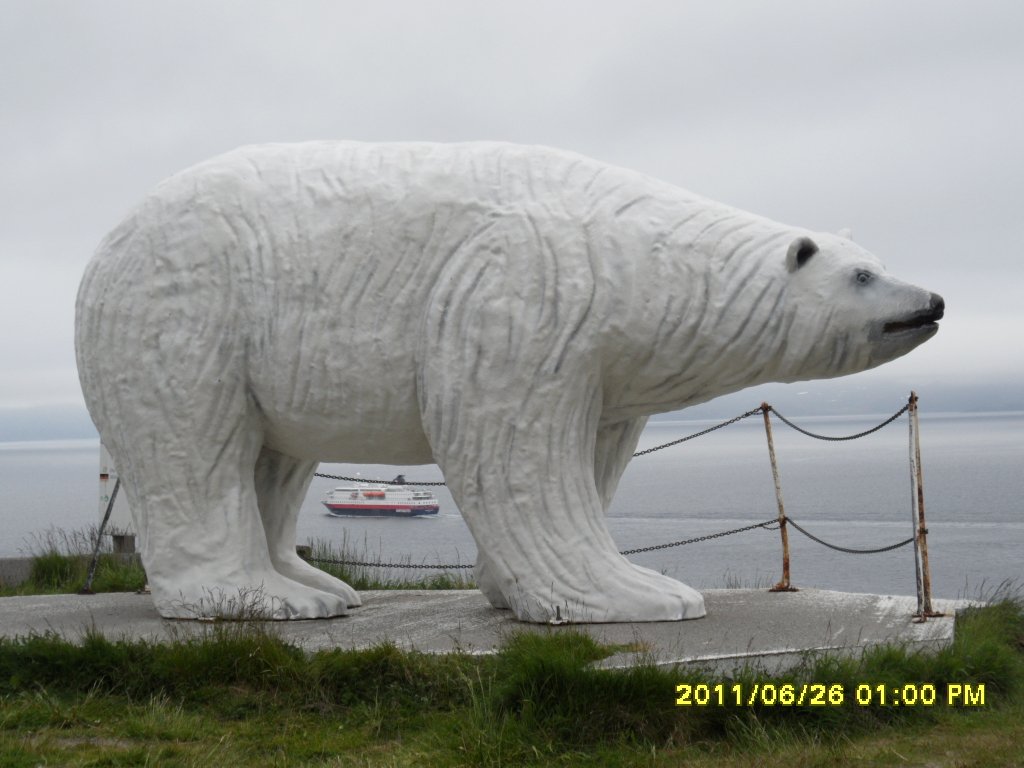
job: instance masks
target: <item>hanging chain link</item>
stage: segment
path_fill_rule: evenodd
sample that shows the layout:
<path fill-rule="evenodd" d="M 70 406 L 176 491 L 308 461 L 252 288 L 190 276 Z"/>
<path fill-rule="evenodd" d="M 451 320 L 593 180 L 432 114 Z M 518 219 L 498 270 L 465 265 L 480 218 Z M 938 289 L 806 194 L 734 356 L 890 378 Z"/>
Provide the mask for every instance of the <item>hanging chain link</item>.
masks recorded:
<path fill-rule="evenodd" d="M 309 558 L 305 561 L 312 563 L 328 564 L 350 566 L 407 569 L 430 569 L 439 570 L 462 569 L 474 568 L 474 564 L 438 564 L 434 565 L 428 564 L 394 563 L 368 562 L 349 560 L 343 560 L 320 558 Z"/>
<path fill-rule="evenodd" d="M 786 522 L 791 525 L 807 537 L 833 550 L 850 554 L 876 554 L 891 551 L 905 546 L 914 542 L 915 536 L 892 545 L 873 549 L 856 549 L 843 547 L 829 543 L 810 533 L 790 518 L 786 517 Z"/>
<path fill-rule="evenodd" d="M 351 482 L 356 482 L 391 485 L 395 481 L 378 480 L 356 477 L 351 477 L 321 473 L 318 472 L 313 476 L 328 479 L 339 480 Z M 401 485 L 419 487 L 438 487 L 447 485 L 446 481 L 435 481 L 433 482 L 405 482 Z"/>
<path fill-rule="evenodd" d="M 762 411 L 761 407 L 758 407 L 726 421 L 685 437 L 654 447 L 633 454 L 633 458 L 640 457 L 705 435 L 745 419 Z"/>
<path fill-rule="evenodd" d="M 909 410 L 909 404 L 904 406 L 892 416 L 876 426 L 863 432 L 847 436 L 829 436 L 813 433 L 802 428 L 787 419 L 772 406 L 768 406 L 769 410 L 777 416 L 783 423 L 797 431 L 811 438 L 827 441 L 845 441 L 852 440 L 864 437 L 878 431 L 894 421 Z"/>
<path fill-rule="evenodd" d="M 773 519 L 743 527 L 669 543 L 625 550 L 620 552 L 623 556 L 627 555 L 670 548 L 714 539 L 759 528 L 763 528 L 771 530 L 766 527 L 775 523 L 777 519 Z"/>

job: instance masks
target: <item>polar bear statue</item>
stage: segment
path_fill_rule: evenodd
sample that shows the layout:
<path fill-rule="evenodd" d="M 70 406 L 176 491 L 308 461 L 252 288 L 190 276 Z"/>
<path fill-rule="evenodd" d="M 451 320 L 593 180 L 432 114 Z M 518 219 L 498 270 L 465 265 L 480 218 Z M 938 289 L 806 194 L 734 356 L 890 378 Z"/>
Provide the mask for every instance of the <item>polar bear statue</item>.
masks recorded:
<path fill-rule="evenodd" d="M 619 554 L 603 517 L 648 418 L 760 383 L 833 377 L 869 369 L 906 353 L 936 333 L 942 298 L 888 276 L 877 259 L 843 237 L 786 226 L 710 201 L 654 179 L 564 151 L 496 143 L 465 144 L 318 142 L 246 147 L 202 163 L 164 181 L 105 238 L 86 269 L 76 304 L 76 353 L 86 403 L 125 484 L 156 606 L 164 617 L 192 617 L 241 609 L 222 596 L 256 591 L 276 619 L 331 617 L 361 603 L 353 588 L 298 559 L 294 548 L 297 513 L 319 461 L 439 466 L 478 546 L 477 582 L 493 606 L 511 609 L 521 621 L 673 621 L 704 615 L 702 595 L 676 580 L 632 564 Z"/>

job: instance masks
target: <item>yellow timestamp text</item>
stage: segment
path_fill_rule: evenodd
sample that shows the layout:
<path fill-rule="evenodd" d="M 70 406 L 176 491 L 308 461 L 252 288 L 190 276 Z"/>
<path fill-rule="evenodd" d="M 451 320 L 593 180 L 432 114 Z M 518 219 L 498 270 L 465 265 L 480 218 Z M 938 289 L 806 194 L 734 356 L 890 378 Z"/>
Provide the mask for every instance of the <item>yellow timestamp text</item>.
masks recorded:
<path fill-rule="evenodd" d="M 981 707 L 986 705 L 984 684 L 951 683 L 940 685 L 929 683 L 886 684 L 882 683 L 860 683 L 851 690 L 843 683 L 764 683 L 681 683 L 676 685 L 676 706 L 685 707 L 753 707 L 757 706 L 770 707 L 822 707 L 850 705 L 865 707 L 920 707 L 943 706 Z"/>

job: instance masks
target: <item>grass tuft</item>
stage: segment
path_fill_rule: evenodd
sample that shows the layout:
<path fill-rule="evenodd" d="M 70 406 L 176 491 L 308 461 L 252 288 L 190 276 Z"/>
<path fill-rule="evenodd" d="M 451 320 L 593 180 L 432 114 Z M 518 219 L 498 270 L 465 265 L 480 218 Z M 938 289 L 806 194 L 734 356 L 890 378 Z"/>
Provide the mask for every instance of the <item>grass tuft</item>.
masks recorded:
<path fill-rule="evenodd" d="M 594 667 L 591 663 L 611 655 L 588 635 L 575 631 L 544 634 L 522 633 L 512 637 L 498 658 L 495 683 L 490 692 L 493 708 L 499 716 L 516 720 L 518 726 L 540 733 L 552 742 L 580 746 L 626 736 L 633 739 L 662 741 L 673 731 L 677 713 L 665 705 L 667 691 L 673 690 L 670 674 L 649 664 L 611 672 Z"/>

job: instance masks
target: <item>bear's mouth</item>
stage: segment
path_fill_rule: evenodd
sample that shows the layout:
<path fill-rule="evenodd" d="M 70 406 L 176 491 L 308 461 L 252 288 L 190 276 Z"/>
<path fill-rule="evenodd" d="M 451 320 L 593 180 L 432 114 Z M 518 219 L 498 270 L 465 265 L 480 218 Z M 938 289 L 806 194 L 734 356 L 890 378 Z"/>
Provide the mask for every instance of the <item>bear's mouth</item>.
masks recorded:
<path fill-rule="evenodd" d="M 943 317 L 944 309 L 941 305 L 914 314 L 906 318 L 883 324 L 883 334 L 895 334 L 925 330 L 937 330 L 937 321 Z"/>

